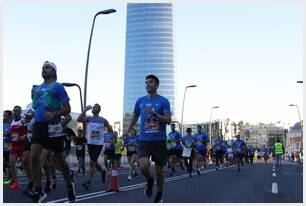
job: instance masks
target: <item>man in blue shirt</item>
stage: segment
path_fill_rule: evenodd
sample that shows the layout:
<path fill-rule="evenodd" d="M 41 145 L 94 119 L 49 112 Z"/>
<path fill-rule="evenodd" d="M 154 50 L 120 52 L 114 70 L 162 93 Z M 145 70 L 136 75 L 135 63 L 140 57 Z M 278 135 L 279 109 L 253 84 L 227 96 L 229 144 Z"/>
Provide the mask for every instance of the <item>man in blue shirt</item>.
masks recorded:
<path fill-rule="evenodd" d="M 235 137 L 238 139 L 234 141 L 232 146 L 233 152 L 234 157 L 237 164 L 238 171 L 240 171 L 240 164 L 243 160 L 243 153 L 245 149 L 246 145 L 244 141 L 240 139 L 240 135 L 238 135 Z"/>
<path fill-rule="evenodd" d="M 180 133 L 175 130 L 175 125 L 173 122 L 171 125 L 171 132 L 169 132 L 170 144 L 170 158 L 171 168 L 172 174 L 171 172 L 170 176 L 174 176 L 176 167 L 177 161 L 179 161 L 181 166 L 182 166 L 182 150 L 181 139 L 182 137 Z"/>
<path fill-rule="evenodd" d="M 253 164 L 253 162 L 255 151 L 255 149 L 251 144 L 248 148 L 248 152 L 249 156 L 250 164 Z"/>
<path fill-rule="evenodd" d="M 51 149 L 54 153 L 54 157 L 57 162 L 66 181 L 67 187 L 68 198 L 70 202 L 74 202 L 76 197 L 75 192 L 74 185 L 71 179 L 70 173 L 70 169 L 64 158 L 63 152 L 64 150 L 64 134 L 62 130 L 61 120 L 61 116 L 68 116 L 71 110 L 68 96 L 63 85 L 57 82 L 56 83 L 57 77 L 56 71 L 57 69 L 54 63 L 47 61 L 45 61 L 42 68 L 42 75 L 44 82 L 35 88 L 32 104 L 33 109 L 35 109 L 35 122 L 33 126 L 33 130 L 31 142 L 31 151 L 32 175 L 35 188 L 32 198 L 33 202 L 41 202 L 47 197 L 46 193 L 42 192 L 41 185 L 41 174 L 40 157 L 44 148 Z"/>
<path fill-rule="evenodd" d="M 167 160 L 166 135 L 166 124 L 170 124 L 171 118 L 170 103 L 166 98 L 156 93 L 159 85 L 159 79 L 154 75 L 148 75 L 145 82 L 148 95 L 139 98 L 135 104 L 134 113 L 129 126 L 124 136 L 127 137 L 129 132 L 136 123 L 140 115 L 140 123 L 139 150 L 137 156 L 140 169 L 147 181 L 147 186 L 145 189 L 145 194 L 148 199 L 152 196 L 153 190 L 154 180 L 150 173 L 150 156 L 155 163 L 155 167 L 157 179 L 157 183 L 158 191 L 155 197 L 154 202 L 158 203 L 163 201 L 162 195 L 164 182 L 163 171 L 163 167 Z"/>
<path fill-rule="evenodd" d="M 207 143 L 209 142 L 209 138 L 207 133 L 202 132 L 202 128 L 201 125 L 198 125 L 197 128 L 197 134 L 194 135 L 195 141 L 196 157 L 196 167 L 198 175 L 200 175 L 200 169 L 203 165 L 205 169 L 206 168 L 206 164 L 207 148 Z"/>
<path fill-rule="evenodd" d="M 225 148 L 225 142 L 224 142 L 222 134 L 219 134 L 217 138 L 215 140 L 213 145 L 213 149 L 215 153 L 216 157 L 216 170 L 220 167 L 222 168 L 223 167 Z M 220 162 L 220 166 L 219 164 Z"/>

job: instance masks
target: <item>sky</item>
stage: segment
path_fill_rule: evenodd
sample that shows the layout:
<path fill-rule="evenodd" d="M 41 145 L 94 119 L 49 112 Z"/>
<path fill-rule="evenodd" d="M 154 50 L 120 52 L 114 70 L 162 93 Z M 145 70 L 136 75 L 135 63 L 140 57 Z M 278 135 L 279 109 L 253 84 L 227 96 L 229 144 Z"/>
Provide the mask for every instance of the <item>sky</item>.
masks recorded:
<path fill-rule="evenodd" d="M 295 1 L 291 3 L 274 3 L 268 2 L 238 3 L 174 3 L 175 63 L 178 119 L 180 120 L 184 89 L 187 85 L 196 84 L 197 88 L 187 89 L 184 114 L 184 122 L 207 122 L 210 118 L 211 108 L 217 105 L 221 108 L 213 110 L 212 119 L 227 118 L 237 122 L 241 120 L 254 124 L 259 122 L 268 123 L 282 122 L 292 124 L 299 121 L 297 109 L 288 105 L 295 104 L 299 106 L 301 116 L 303 112 L 303 84 L 297 84 L 296 80 L 303 80 L 303 5 Z M 111 124 L 116 121 L 122 121 L 123 107 L 126 12 L 126 3 L 111 2 L 73 3 L 66 2 L 32 3 L 6 2 L 3 7 L 3 104 L 2 109 L 12 109 L 15 104 L 25 108 L 30 101 L 30 92 L 32 85 L 42 83 L 41 68 L 44 61 L 48 60 L 57 64 L 58 82 L 71 82 L 79 84 L 83 90 L 89 36 L 94 14 L 101 10 L 112 8 L 117 9 L 116 13 L 97 17 L 92 41 L 88 73 L 87 104 L 99 103 L 102 108 L 101 115 L 108 119 Z M 79 90 L 75 87 L 67 88 L 73 112 L 80 112 Z"/>

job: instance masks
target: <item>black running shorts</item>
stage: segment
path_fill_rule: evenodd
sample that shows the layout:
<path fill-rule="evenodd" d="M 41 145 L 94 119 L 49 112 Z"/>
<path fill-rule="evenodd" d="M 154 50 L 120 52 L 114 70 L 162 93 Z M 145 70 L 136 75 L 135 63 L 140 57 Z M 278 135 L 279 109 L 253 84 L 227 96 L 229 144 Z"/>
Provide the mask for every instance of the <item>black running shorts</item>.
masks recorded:
<path fill-rule="evenodd" d="M 140 141 L 140 144 L 139 149 L 137 153 L 137 159 L 144 157 L 148 157 L 148 158 L 152 156 L 152 161 L 156 163 L 155 164 L 161 167 L 163 167 L 165 164 L 167 160 L 167 152 L 166 141 L 164 140 L 159 140 L 155 141 Z"/>
<path fill-rule="evenodd" d="M 91 161 L 97 162 L 98 159 L 103 147 L 103 145 L 95 145 L 89 144 L 87 145 L 88 149 L 89 156 Z"/>

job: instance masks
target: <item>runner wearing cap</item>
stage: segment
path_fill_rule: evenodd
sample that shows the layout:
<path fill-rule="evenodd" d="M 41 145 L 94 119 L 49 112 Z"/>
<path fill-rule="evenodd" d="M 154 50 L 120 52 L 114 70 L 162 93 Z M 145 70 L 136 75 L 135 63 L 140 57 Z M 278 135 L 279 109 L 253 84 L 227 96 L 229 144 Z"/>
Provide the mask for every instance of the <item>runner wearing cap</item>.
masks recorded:
<path fill-rule="evenodd" d="M 190 177 L 192 177 L 193 162 L 194 156 L 195 138 L 192 134 L 192 130 L 191 128 L 187 128 L 186 133 L 187 133 L 182 139 L 182 143 L 184 147 L 183 149 L 183 153 L 182 155 L 184 159 L 185 163 L 185 167 L 187 168 L 187 172 L 188 172 Z"/>
<path fill-rule="evenodd" d="M 69 100 L 70 100 L 63 85 L 57 82 L 57 68 L 53 62 L 45 61 L 42 68 L 42 76 L 45 81 L 34 89 L 34 95 L 32 105 L 35 110 L 35 122 L 33 126 L 31 152 L 32 162 L 32 175 L 35 188 L 35 191 L 32 196 L 33 202 L 41 202 L 48 196 L 41 190 L 41 172 L 40 159 L 43 148 L 49 149 L 53 151 L 55 160 L 58 164 L 67 184 L 67 190 L 69 202 L 74 202 L 76 196 L 73 182 L 71 180 L 69 167 L 63 156 L 64 144 L 61 121 L 61 116 L 65 116 L 70 113 L 71 110 Z"/>

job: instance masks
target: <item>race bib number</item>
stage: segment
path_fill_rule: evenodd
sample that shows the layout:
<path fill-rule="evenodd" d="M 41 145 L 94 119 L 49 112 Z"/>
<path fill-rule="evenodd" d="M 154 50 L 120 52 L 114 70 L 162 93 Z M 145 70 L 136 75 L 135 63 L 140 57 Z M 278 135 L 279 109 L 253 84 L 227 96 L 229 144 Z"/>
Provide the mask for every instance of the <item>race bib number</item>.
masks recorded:
<path fill-rule="evenodd" d="M 94 139 L 99 139 L 100 137 L 100 131 L 98 130 L 92 130 L 91 133 L 91 138 Z"/>
<path fill-rule="evenodd" d="M 171 145 L 172 147 L 176 147 L 177 143 L 176 141 L 171 141 Z"/>
<path fill-rule="evenodd" d="M 191 141 L 188 141 L 185 143 L 187 147 L 191 147 L 192 143 Z"/>
<path fill-rule="evenodd" d="M 111 143 L 107 142 L 105 142 L 105 148 L 109 148 L 111 145 Z"/>
<path fill-rule="evenodd" d="M 154 118 L 150 119 L 146 119 L 144 123 L 144 127 L 145 133 L 158 133 L 159 131 L 159 120 L 158 122 L 157 118 Z"/>
<path fill-rule="evenodd" d="M 77 150 L 82 150 L 83 148 L 83 146 L 82 145 L 78 145 L 76 146 Z"/>
<path fill-rule="evenodd" d="M 62 132 L 62 127 L 60 123 L 56 124 L 49 124 L 48 128 L 49 136 L 52 137 L 60 136 Z"/>
<path fill-rule="evenodd" d="M 184 147 L 183 149 L 183 153 L 182 156 L 185 157 L 190 157 L 191 155 L 192 148 L 188 148 Z"/>
<path fill-rule="evenodd" d="M 12 141 L 18 141 L 19 135 L 18 133 L 12 133 L 11 136 L 12 137 Z"/>

